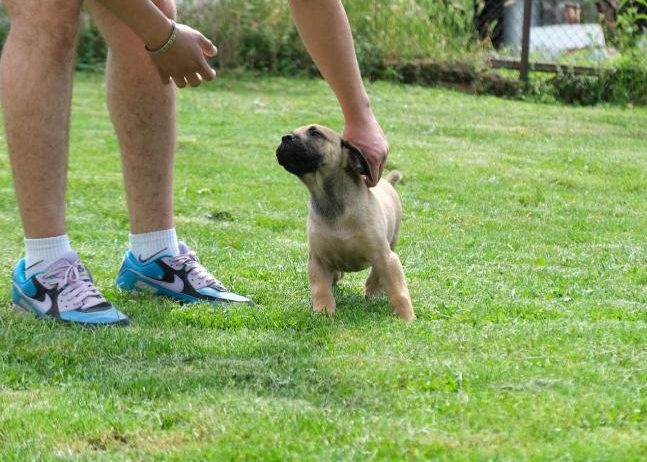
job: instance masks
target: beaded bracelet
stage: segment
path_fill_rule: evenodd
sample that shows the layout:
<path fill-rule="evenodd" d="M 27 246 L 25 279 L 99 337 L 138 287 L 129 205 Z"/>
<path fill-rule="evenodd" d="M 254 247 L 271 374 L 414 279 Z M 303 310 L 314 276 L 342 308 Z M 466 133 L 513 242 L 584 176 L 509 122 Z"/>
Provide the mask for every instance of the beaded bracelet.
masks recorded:
<path fill-rule="evenodd" d="M 177 26 L 175 22 L 176 21 L 172 21 L 172 30 L 170 35 L 167 41 L 160 47 L 156 49 L 151 49 L 145 44 L 145 48 L 148 53 L 152 55 L 159 55 L 164 53 L 168 51 L 172 47 L 175 42 L 177 38 Z"/>

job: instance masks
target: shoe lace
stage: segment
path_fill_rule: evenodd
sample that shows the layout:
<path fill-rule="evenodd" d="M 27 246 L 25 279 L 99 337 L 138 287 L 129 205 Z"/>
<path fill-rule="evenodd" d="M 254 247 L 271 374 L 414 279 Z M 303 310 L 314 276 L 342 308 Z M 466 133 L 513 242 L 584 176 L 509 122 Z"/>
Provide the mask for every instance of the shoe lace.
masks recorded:
<path fill-rule="evenodd" d="M 105 299 L 93 282 L 92 276 L 87 268 L 82 264 L 80 260 L 63 263 L 45 272 L 43 278 L 43 282 L 51 288 L 56 287 L 57 291 L 62 289 L 61 294 L 74 309 L 83 309 L 95 306 L 100 303 L 105 301 Z"/>
<path fill-rule="evenodd" d="M 178 255 L 171 260 L 171 264 L 182 267 L 185 269 L 187 275 L 191 273 L 195 277 L 206 286 L 213 287 L 220 291 L 227 291 L 223 284 L 210 273 L 200 262 L 196 254 L 192 251 L 187 253 Z"/>

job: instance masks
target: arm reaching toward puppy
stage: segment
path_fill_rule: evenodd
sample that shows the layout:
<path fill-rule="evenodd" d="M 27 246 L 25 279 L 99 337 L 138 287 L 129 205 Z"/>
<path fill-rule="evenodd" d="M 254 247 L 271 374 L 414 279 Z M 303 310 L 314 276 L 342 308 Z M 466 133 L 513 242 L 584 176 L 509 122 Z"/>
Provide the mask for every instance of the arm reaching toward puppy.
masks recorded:
<path fill-rule="evenodd" d="M 373 187 L 379 182 L 388 154 L 389 147 L 383 131 L 372 111 L 369 99 L 362 81 L 353 42 L 352 34 L 346 13 L 340 0 L 288 0 L 294 21 L 307 50 L 323 76 L 335 94 L 340 104 L 345 120 L 343 137 L 358 147 L 366 158 L 372 173 L 373 181 L 367 178 L 366 182 L 369 187 Z"/>
<path fill-rule="evenodd" d="M 183 88 L 188 84 L 192 86 L 197 86 L 205 80 L 209 81 L 215 79 L 215 72 L 206 61 L 206 57 L 216 56 L 217 48 L 199 32 L 187 26 L 175 23 L 168 18 L 149 0 L 98 0 L 98 2 L 129 26 L 143 41 L 151 54 L 151 58 L 157 69 L 163 83 L 169 83 L 171 78 L 179 88 Z M 171 44 L 168 49 L 162 50 L 167 44 Z"/>

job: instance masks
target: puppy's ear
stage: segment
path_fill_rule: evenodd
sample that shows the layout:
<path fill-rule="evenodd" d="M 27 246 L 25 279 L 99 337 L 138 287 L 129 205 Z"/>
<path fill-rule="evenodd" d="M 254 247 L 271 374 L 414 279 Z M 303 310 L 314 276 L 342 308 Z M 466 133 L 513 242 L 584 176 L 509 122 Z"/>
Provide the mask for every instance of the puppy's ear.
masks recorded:
<path fill-rule="evenodd" d="M 351 169 L 361 175 L 367 176 L 372 184 L 373 180 L 370 168 L 366 159 L 364 155 L 359 148 L 352 143 L 346 140 L 342 139 L 341 142 L 342 147 L 347 150 L 349 158 L 349 165 Z"/>

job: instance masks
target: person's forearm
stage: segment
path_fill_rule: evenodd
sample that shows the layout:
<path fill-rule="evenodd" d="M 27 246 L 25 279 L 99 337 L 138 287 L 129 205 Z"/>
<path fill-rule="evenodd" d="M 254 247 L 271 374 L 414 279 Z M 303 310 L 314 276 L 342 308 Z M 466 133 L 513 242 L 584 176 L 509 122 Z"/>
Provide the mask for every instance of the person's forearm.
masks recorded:
<path fill-rule="evenodd" d="M 144 42 L 149 48 L 153 49 L 158 48 L 166 42 L 171 33 L 171 20 L 164 15 L 150 0 L 96 0 L 131 28 Z"/>
<path fill-rule="evenodd" d="M 347 122 L 357 122 L 371 115 L 369 100 L 362 81 L 354 47 L 352 35 L 345 10 L 339 0 L 288 0 L 294 21 L 305 46 L 319 70 L 334 92 L 340 104 L 342 111 Z"/>

